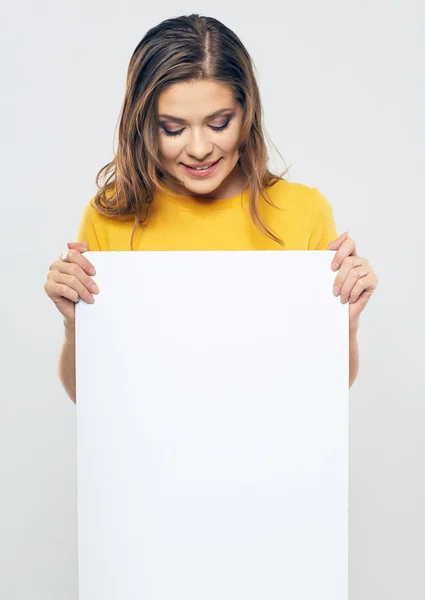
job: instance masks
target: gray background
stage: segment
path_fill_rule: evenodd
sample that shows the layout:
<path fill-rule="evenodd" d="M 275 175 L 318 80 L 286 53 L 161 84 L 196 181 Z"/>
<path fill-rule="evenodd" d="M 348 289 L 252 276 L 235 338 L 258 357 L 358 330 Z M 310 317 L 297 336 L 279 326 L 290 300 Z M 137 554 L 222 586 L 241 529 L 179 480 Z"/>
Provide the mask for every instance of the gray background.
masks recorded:
<path fill-rule="evenodd" d="M 2 184 L 0 229 L 1 261 L 0 496 L 0 597 L 5 600 L 73 600 L 77 599 L 76 408 L 61 387 L 55 368 L 62 339 L 62 318 L 43 290 L 49 266 L 74 238 L 83 207 L 95 191 L 94 176 L 112 157 L 114 132 L 124 92 L 126 69 L 132 52 L 148 28 L 169 17 L 194 12 L 217 17 L 238 34 L 253 57 L 258 72 L 267 132 L 290 168 L 290 180 L 318 187 L 333 205 L 339 233 L 347 230 L 356 241 L 359 255 L 368 258 L 379 276 L 379 286 L 362 316 L 359 335 L 361 371 L 350 393 L 350 600 L 423 600 L 425 596 L 425 467 L 425 416 L 423 283 L 422 266 L 424 207 L 423 177 L 425 152 L 424 5 L 418 1 L 303 2 L 268 3 L 240 7 L 222 2 L 161 3 L 159 11 L 138 2 L 77 2 L 3 3 L 1 26 L 1 132 Z M 271 166 L 283 171 L 284 165 L 272 148 Z"/>

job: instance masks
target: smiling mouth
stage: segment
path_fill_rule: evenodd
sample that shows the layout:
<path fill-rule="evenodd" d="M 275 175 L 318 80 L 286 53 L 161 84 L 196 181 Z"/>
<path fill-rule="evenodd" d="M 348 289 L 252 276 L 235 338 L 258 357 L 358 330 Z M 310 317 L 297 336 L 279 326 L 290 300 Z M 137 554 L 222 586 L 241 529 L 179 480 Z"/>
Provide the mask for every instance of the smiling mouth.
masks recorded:
<path fill-rule="evenodd" d="M 194 164 L 192 165 L 188 165 L 184 163 L 181 163 L 185 166 L 189 168 L 198 169 L 202 170 L 205 169 L 209 168 L 217 163 L 220 159 L 218 159 L 215 161 L 210 163 L 206 163 L 198 165 Z"/>

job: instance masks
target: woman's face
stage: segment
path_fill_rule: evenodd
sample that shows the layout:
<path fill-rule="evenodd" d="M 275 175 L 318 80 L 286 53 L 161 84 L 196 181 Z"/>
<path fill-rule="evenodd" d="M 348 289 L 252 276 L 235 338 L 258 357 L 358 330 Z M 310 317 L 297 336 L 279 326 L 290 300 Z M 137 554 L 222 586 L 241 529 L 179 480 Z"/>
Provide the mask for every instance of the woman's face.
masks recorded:
<path fill-rule="evenodd" d="M 182 185 L 169 182 L 165 176 L 165 183 L 174 191 L 187 195 L 209 198 L 222 198 L 236 195 L 245 189 L 245 182 L 237 162 L 239 158 L 238 143 L 242 121 L 242 108 L 234 98 L 229 88 L 211 81 L 201 80 L 192 82 L 184 82 L 173 84 L 159 95 L 157 114 L 159 133 L 159 155 L 163 169 L 178 178 Z M 205 163 L 212 163 L 218 161 L 211 171 L 207 171 L 204 176 L 197 176 L 196 172 L 184 166 Z"/>

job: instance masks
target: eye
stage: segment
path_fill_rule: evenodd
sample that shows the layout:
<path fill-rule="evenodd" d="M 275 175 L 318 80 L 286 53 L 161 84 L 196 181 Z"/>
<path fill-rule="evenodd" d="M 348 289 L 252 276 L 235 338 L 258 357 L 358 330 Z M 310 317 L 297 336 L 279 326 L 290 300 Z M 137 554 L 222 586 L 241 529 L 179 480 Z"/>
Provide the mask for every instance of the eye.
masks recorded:
<path fill-rule="evenodd" d="M 185 130 L 183 129 L 175 132 L 171 132 L 166 129 L 162 127 L 162 130 L 165 135 L 175 137 L 182 134 L 181 133 Z M 231 120 L 230 118 L 224 125 L 218 127 L 212 126 L 208 126 L 212 129 L 217 132 L 223 131 L 229 124 Z"/>
<path fill-rule="evenodd" d="M 162 128 L 163 134 L 164 132 L 167 136 L 171 136 L 175 137 L 179 135 L 183 132 L 183 129 L 179 131 L 173 132 L 171 132 L 167 130 L 164 128 Z"/>

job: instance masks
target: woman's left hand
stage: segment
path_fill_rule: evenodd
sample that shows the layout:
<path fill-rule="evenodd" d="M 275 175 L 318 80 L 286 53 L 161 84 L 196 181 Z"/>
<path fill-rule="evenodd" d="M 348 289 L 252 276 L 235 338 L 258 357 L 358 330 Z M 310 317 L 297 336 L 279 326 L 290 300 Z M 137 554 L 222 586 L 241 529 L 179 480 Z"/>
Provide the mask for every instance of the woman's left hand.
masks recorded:
<path fill-rule="evenodd" d="M 335 279 L 333 292 L 335 296 L 340 295 L 342 303 L 349 301 L 349 315 L 350 329 L 357 329 L 359 322 L 360 315 L 376 288 L 379 280 L 367 260 L 358 256 L 354 240 L 348 237 L 348 232 L 345 232 L 336 239 L 329 243 L 328 250 L 337 250 L 333 259 L 331 267 L 333 271 L 339 271 Z"/>

